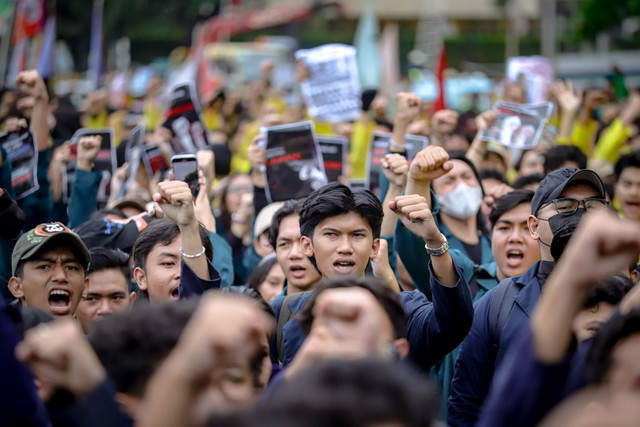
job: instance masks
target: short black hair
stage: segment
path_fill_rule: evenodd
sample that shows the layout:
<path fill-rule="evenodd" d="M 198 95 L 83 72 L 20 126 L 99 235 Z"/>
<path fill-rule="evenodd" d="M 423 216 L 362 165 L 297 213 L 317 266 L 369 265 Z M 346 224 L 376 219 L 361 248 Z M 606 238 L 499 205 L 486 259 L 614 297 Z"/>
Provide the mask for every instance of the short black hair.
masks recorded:
<path fill-rule="evenodd" d="M 95 323 L 88 337 L 89 341 L 116 387 L 117 391 L 139 397 L 143 396 L 148 380 L 175 346 L 181 334 L 196 308 L 198 303 L 196 298 L 153 304 L 137 305 L 135 309 L 116 312 Z"/>
<path fill-rule="evenodd" d="M 615 165 L 614 170 L 615 181 L 618 181 L 623 170 L 629 167 L 633 167 L 640 168 L 640 150 L 637 150 L 630 153 L 621 156 L 618 160 Z"/>
<path fill-rule="evenodd" d="M 392 291 L 386 283 L 378 278 L 365 276 L 361 278 L 355 277 L 347 277 L 335 278 L 324 280 L 317 285 L 303 308 L 295 317 L 306 336 L 310 332 L 314 316 L 313 311 L 316 299 L 323 292 L 328 289 L 340 288 L 359 287 L 364 289 L 370 292 L 382 306 L 390 321 L 393 327 L 394 339 L 405 338 L 407 334 L 407 317 L 401 304 L 398 295 Z"/>
<path fill-rule="evenodd" d="M 578 147 L 571 145 L 559 145 L 550 148 L 545 154 L 544 171 L 545 176 L 551 172 L 560 168 L 568 161 L 576 162 L 578 169 L 587 169 L 587 157 Z"/>
<path fill-rule="evenodd" d="M 371 228 L 374 239 L 379 238 L 383 214 L 383 209 L 380 201 L 370 190 L 360 190 L 352 191 L 349 187 L 337 182 L 333 182 L 322 187 L 312 193 L 305 199 L 300 212 L 300 227 L 301 235 L 313 239 L 313 233 L 317 225 L 325 219 L 353 212 L 362 217 Z"/>
<path fill-rule="evenodd" d="M 133 248 L 134 268 L 140 267 L 144 271 L 146 268 L 146 261 L 149 254 L 156 245 L 169 245 L 180 233 L 178 225 L 173 221 L 169 219 L 159 219 L 151 222 L 140 234 L 137 238 L 134 244 Z M 205 255 L 210 262 L 213 258 L 213 247 L 206 228 L 201 224 L 199 224 L 200 237 L 205 250 Z"/>
<path fill-rule="evenodd" d="M 512 185 L 512 188 L 516 189 L 520 189 L 527 186 L 534 184 L 539 184 L 544 178 L 544 174 L 536 173 L 525 175 L 520 177 L 515 180 Z"/>
<path fill-rule="evenodd" d="M 265 405 L 261 405 L 244 426 L 283 427 L 305 426 L 309 427 L 332 426 L 352 426 L 399 425 L 417 427 L 430 427 L 438 414 L 437 393 L 428 377 L 409 365 L 370 358 L 357 360 L 321 360 L 303 371 L 274 393 Z"/>
<path fill-rule="evenodd" d="M 284 218 L 293 215 L 299 215 L 302 205 L 303 200 L 287 200 L 280 209 L 277 210 L 272 219 L 271 225 L 269 229 L 269 241 L 271 246 L 275 251 L 277 239 L 279 232 L 280 224 Z"/>
<path fill-rule="evenodd" d="M 88 274 L 98 271 L 109 269 L 118 269 L 123 275 L 128 287 L 131 281 L 131 270 L 129 262 L 130 256 L 126 253 L 119 249 L 115 249 L 103 247 L 95 247 L 90 249 L 91 262 L 88 270 Z"/>
<path fill-rule="evenodd" d="M 274 265 L 277 264 L 277 258 L 274 252 L 261 260 L 252 272 L 247 281 L 247 285 L 248 287 L 257 291 L 260 286 L 264 281 L 267 276 Z"/>
<path fill-rule="evenodd" d="M 590 289 L 583 304 L 583 309 L 593 308 L 602 302 L 615 306 L 620 303 L 626 294 L 634 287 L 634 283 L 629 278 L 619 275 L 615 275 L 602 280 L 594 287 Z"/>
<path fill-rule="evenodd" d="M 480 180 L 487 179 L 493 179 L 505 184 L 507 183 L 503 173 L 496 169 L 492 168 L 482 168 L 478 173 Z"/>
<path fill-rule="evenodd" d="M 530 190 L 518 189 L 505 194 L 494 204 L 489 215 L 489 221 L 492 229 L 501 216 L 512 209 L 522 204 L 528 203 L 530 204 L 534 196 L 534 192 Z"/>
<path fill-rule="evenodd" d="M 623 316 L 619 312 L 615 313 L 609 321 L 603 325 L 594 338 L 588 353 L 585 368 L 585 375 L 588 384 L 599 384 L 604 383 L 607 379 L 613 366 L 613 354 L 618 343 L 628 337 L 636 334 L 640 334 L 640 308 L 636 308 Z"/>

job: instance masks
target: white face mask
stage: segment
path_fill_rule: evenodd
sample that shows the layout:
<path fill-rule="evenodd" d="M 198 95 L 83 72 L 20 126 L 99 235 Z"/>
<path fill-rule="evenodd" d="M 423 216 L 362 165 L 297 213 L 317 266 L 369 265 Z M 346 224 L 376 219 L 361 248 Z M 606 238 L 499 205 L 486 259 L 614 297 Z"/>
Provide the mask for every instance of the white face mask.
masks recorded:
<path fill-rule="evenodd" d="M 437 197 L 440 204 L 440 209 L 446 214 L 458 219 L 467 219 L 477 214 L 482 202 L 482 192 L 480 186 L 473 187 L 465 183 L 460 183 L 455 189 L 446 194 Z"/>

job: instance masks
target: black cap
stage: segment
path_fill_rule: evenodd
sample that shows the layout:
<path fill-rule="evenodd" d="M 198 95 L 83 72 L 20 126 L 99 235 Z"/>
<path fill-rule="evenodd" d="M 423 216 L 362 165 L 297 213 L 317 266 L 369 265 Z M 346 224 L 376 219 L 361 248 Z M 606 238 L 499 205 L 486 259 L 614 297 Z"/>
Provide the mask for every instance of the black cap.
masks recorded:
<path fill-rule="evenodd" d="M 593 171 L 588 169 L 566 168 L 561 168 L 550 173 L 541 181 L 539 186 L 534 195 L 531 206 L 531 214 L 535 216 L 542 206 L 560 197 L 567 185 L 572 184 L 584 183 L 590 185 L 598 192 L 600 197 L 606 198 L 606 191 L 603 183 L 599 176 Z"/>

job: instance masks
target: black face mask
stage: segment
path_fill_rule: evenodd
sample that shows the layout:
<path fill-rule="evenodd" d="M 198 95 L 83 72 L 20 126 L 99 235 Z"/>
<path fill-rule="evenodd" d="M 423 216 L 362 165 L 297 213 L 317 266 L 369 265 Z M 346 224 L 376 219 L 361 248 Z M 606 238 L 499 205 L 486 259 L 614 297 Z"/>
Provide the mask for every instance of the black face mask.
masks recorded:
<path fill-rule="evenodd" d="M 562 214 L 558 214 L 552 217 L 548 220 L 553 237 L 550 247 L 550 252 L 556 263 L 557 263 L 572 235 L 586 211 L 585 209 L 578 209 L 575 213 L 568 215 Z"/>

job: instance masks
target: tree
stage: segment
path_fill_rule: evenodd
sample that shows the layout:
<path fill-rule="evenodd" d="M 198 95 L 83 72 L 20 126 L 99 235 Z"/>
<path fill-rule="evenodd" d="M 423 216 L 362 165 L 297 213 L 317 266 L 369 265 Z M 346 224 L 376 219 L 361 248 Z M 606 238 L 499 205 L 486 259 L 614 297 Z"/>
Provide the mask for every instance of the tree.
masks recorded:
<path fill-rule="evenodd" d="M 620 26 L 624 19 L 635 16 L 640 18 L 640 0 L 585 0 L 582 5 L 580 11 L 579 37 L 592 40 L 601 32 Z"/>

